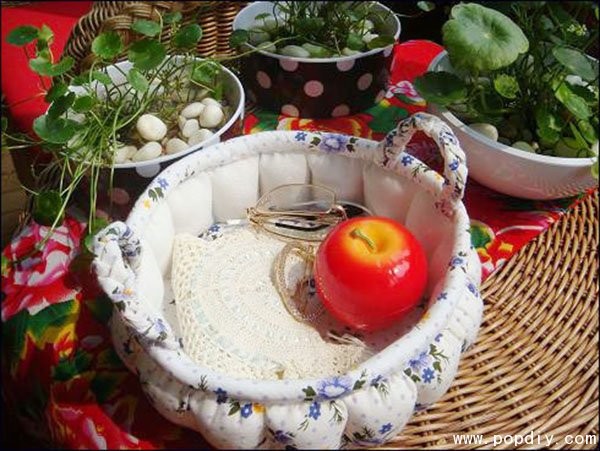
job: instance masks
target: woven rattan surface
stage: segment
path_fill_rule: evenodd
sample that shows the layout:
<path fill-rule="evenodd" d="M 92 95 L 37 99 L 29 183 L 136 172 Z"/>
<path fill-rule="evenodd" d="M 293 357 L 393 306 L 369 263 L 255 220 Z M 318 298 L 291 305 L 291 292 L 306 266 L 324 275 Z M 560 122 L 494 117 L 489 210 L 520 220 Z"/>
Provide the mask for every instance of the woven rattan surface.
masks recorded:
<path fill-rule="evenodd" d="M 198 44 L 197 50 L 199 56 L 230 55 L 232 51 L 229 45 L 229 39 L 232 23 L 237 13 L 248 2 L 220 1 L 187 1 L 183 2 L 163 1 L 96 1 L 89 13 L 82 17 L 74 28 L 65 47 L 64 53 L 73 57 L 76 61 L 75 72 L 87 69 L 93 60 L 91 53 L 91 43 L 98 34 L 104 31 L 115 31 L 120 34 L 125 44 L 140 36 L 133 36 L 130 27 L 133 22 L 138 19 L 158 20 L 159 16 L 169 12 L 179 11 L 182 15 L 182 24 L 198 23 L 202 27 L 203 35 Z M 163 41 L 170 39 L 170 34 L 167 30 L 162 36 Z"/>
<path fill-rule="evenodd" d="M 598 191 L 594 192 L 534 241 L 527 245 L 502 268 L 485 282 L 482 291 L 485 302 L 484 319 L 476 345 L 463 355 L 457 377 L 448 393 L 431 408 L 416 415 L 402 433 L 389 447 L 443 449 L 488 449 L 490 445 L 456 445 L 452 435 L 480 434 L 491 443 L 494 435 L 501 435 L 554 434 L 552 449 L 596 449 L 597 445 L 567 445 L 564 440 L 567 435 L 599 435 L 598 308 Z M 493 449 L 514 449 L 514 446 L 504 445 Z"/>

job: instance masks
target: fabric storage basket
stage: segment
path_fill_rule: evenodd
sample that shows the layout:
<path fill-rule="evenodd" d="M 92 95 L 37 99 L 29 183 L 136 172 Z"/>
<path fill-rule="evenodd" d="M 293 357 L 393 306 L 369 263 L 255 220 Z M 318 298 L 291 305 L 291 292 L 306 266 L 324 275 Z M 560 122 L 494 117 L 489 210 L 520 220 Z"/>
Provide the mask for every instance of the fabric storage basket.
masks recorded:
<path fill-rule="evenodd" d="M 160 174 L 140 197 L 126 222 L 115 222 L 95 237 L 95 267 L 100 285 L 117 306 L 110 323 L 116 350 L 129 368 L 139 376 L 144 390 L 157 410 L 169 420 L 201 432 L 212 445 L 223 448 L 336 448 L 342 446 L 366 446 L 390 441 L 401 430 L 414 412 L 438 400 L 452 383 L 461 353 L 475 340 L 484 307 L 478 291 L 482 272 L 477 254 L 470 243 L 469 219 L 461 201 L 467 174 L 463 153 L 449 126 L 433 116 L 421 112 L 405 120 L 380 143 L 339 134 L 274 131 L 236 138 L 182 159 Z M 374 355 L 340 374 L 323 373 L 313 377 L 262 380 L 228 374 L 216 366 L 201 365 L 192 360 L 179 335 L 180 325 L 172 307 L 171 255 L 176 234 L 187 232 L 197 236 L 215 223 L 244 218 L 246 207 L 254 205 L 261 193 L 285 183 L 313 183 L 333 187 L 339 198 L 363 204 L 376 215 L 387 216 L 404 223 L 423 245 L 429 260 L 428 300 L 410 327 L 400 326 L 362 337 Z M 436 142 L 445 161 L 443 177 L 403 150 L 416 130 L 422 131 Z"/>

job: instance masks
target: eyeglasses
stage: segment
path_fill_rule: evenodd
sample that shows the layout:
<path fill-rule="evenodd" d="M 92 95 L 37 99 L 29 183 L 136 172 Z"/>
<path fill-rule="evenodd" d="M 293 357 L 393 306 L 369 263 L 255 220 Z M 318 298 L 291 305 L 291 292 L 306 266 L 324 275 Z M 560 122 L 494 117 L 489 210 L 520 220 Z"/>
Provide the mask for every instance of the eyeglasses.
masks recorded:
<path fill-rule="evenodd" d="M 287 242 L 274 261 L 275 285 L 285 307 L 292 317 L 301 322 L 311 322 L 323 314 L 324 308 L 317 300 L 313 273 L 314 259 L 319 242 L 323 240 L 332 227 L 344 220 L 359 216 L 370 216 L 371 212 L 363 206 L 350 202 L 338 202 L 334 191 L 321 185 L 309 184 L 287 184 L 278 187 L 263 195 L 254 206 L 247 209 L 248 220 L 261 231 L 271 234 Z M 303 274 L 290 290 L 284 272 L 294 257 L 304 262 Z"/>
<path fill-rule="evenodd" d="M 335 192 L 330 189 L 320 185 L 308 184 L 286 184 L 278 187 L 262 196 L 257 202 L 255 206 L 247 209 L 248 221 L 267 232 L 287 240 L 307 242 L 321 242 L 333 226 L 347 219 L 358 216 L 368 216 L 372 213 L 363 206 L 350 202 L 337 202 Z"/>

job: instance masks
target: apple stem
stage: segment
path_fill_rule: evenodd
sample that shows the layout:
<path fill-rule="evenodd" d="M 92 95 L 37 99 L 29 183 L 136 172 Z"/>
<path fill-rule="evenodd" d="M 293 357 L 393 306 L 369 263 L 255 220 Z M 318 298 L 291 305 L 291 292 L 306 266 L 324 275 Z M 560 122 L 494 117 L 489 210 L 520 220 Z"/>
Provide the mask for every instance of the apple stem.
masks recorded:
<path fill-rule="evenodd" d="M 362 240 L 362 241 L 366 243 L 370 251 L 372 252 L 376 251 L 376 247 L 374 241 L 362 232 L 359 228 L 354 228 L 350 234 L 353 238 L 357 238 Z"/>

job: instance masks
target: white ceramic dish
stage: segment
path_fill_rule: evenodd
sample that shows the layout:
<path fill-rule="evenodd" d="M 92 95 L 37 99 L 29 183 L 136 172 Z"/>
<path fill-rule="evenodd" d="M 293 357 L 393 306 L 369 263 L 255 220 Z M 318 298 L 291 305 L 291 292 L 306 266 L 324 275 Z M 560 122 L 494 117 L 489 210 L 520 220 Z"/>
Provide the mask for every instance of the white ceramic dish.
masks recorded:
<path fill-rule="evenodd" d="M 224 95 L 230 105 L 230 116 L 224 124 L 208 139 L 179 152 L 145 161 L 115 164 L 113 173 L 107 168 L 100 173 L 98 207 L 117 219 L 124 219 L 131 209 L 135 200 L 155 176 L 174 162 L 190 154 L 230 138 L 238 136 L 242 133 L 242 123 L 244 116 L 245 96 L 241 81 L 228 69 L 223 67 L 222 75 L 225 84 Z M 128 61 L 123 61 L 107 67 L 106 72 L 116 86 L 127 82 L 123 74 L 127 74 L 133 65 Z M 89 196 L 87 192 L 88 187 L 84 185 L 80 193 L 82 199 L 81 204 L 86 206 Z M 112 202 L 107 196 L 109 184 L 112 178 Z M 81 92 L 81 88 L 77 87 L 72 89 L 75 92 Z"/>
<path fill-rule="evenodd" d="M 502 193 L 517 197 L 539 200 L 556 199 L 574 195 L 598 185 L 598 181 L 591 176 L 592 158 L 563 158 L 526 152 L 492 140 L 471 129 L 447 109 L 430 105 L 428 109 L 448 123 L 460 141 L 468 159 L 469 175 L 480 183 Z M 428 71 L 451 70 L 446 52 L 442 52 L 430 64 Z"/>
<path fill-rule="evenodd" d="M 364 446 L 385 443 L 399 433 L 414 412 L 436 402 L 450 386 L 457 370 L 460 355 L 476 338 L 484 307 L 478 291 L 481 275 L 480 261 L 470 242 L 469 219 L 461 201 L 467 174 L 462 150 L 449 127 L 433 116 L 421 112 L 403 121 L 382 143 L 337 134 L 275 131 L 240 137 L 186 157 L 160 174 L 138 200 L 126 223 L 116 221 L 95 237 L 95 267 L 101 287 L 117 306 L 110 322 L 115 348 L 128 367 L 139 376 L 142 386 L 156 409 L 170 421 L 200 431 L 213 446 L 232 449 L 265 448 L 337 448 L 341 445 Z M 356 366 L 341 373 L 283 380 L 242 378 L 217 369 L 213 366 L 200 365 L 191 360 L 178 336 L 179 324 L 171 300 L 171 252 L 176 233 L 200 234 L 215 223 L 245 217 L 246 208 L 254 204 L 262 193 L 286 183 L 313 183 L 333 187 L 339 199 L 363 204 L 375 214 L 391 217 L 405 224 L 423 245 L 429 260 L 427 300 L 417 322 L 406 330 L 396 326 L 362 337 L 374 354 Z M 443 177 L 403 150 L 416 130 L 422 130 L 436 141 L 446 160 Z"/>

